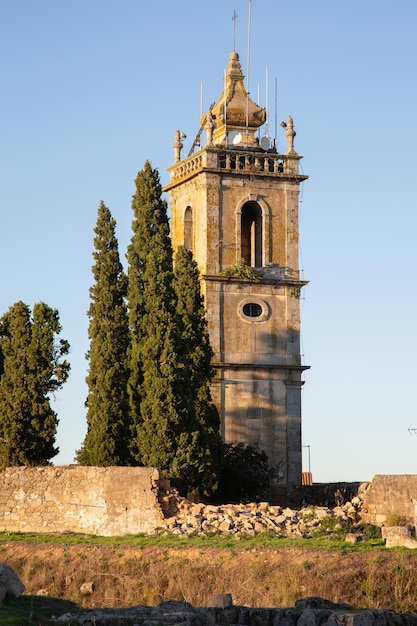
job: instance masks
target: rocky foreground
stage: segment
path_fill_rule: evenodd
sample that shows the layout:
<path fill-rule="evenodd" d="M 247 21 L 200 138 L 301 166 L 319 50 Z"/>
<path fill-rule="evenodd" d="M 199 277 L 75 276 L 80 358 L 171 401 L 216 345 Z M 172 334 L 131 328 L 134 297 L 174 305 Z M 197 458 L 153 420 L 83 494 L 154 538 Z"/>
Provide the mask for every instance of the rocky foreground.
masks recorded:
<path fill-rule="evenodd" d="M 233 605 L 229 594 L 217 597 L 213 603 L 219 605 L 202 608 L 193 608 L 189 603 L 172 601 L 162 603 L 156 607 L 139 606 L 122 609 L 95 609 L 86 611 L 82 614 L 74 613 L 66 613 L 54 619 L 50 623 L 90 626 L 205 626 L 228 625 L 262 626 L 417 626 L 417 614 L 401 614 L 385 610 L 365 610 L 357 611 L 347 604 L 335 603 L 319 598 L 305 598 L 296 602 L 295 606 L 287 609 L 261 608 L 253 609 L 246 607 Z"/>

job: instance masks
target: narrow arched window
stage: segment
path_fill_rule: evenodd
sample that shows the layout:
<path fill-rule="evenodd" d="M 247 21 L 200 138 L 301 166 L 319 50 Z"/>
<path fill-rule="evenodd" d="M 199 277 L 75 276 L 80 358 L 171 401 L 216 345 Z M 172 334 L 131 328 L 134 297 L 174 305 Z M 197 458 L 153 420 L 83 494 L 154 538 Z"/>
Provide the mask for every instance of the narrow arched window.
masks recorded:
<path fill-rule="evenodd" d="M 241 256 L 250 267 L 262 267 L 262 213 L 258 204 L 254 202 L 248 202 L 243 206 L 241 214 Z"/>
<path fill-rule="evenodd" d="M 185 211 L 184 216 L 184 247 L 191 251 L 192 251 L 193 229 L 193 220 L 192 209 L 188 206 Z"/>

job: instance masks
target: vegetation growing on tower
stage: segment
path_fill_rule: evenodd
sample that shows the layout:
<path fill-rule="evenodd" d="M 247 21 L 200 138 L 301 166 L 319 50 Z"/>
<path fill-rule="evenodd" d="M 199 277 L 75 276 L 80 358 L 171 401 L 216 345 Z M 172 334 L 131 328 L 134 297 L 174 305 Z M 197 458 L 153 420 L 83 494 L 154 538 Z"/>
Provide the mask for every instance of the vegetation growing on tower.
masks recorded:
<path fill-rule="evenodd" d="M 248 265 L 245 259 L 241 258 L 235 265 L 228 267 L 224 268 L 220 273 L 221 276 L 232 278 L 244 279 L 248 279 L 254 282 L 259 282 L 263 275 L 260 271 Z"/>

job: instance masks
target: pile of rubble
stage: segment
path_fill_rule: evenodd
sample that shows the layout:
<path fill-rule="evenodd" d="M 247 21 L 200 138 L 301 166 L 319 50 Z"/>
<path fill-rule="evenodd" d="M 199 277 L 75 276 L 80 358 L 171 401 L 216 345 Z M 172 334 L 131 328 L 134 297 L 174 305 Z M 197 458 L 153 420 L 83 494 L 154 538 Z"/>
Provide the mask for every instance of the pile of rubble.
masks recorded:
<path fill-rule="evenodd" d="M 193 503 L 186 499 L 177 496 L 174 501 L 173 497 L 165 511 L 165 533 L 183 536 L 196 535 L 205 536 L 213 534 L 254 535 L 264 532 L 272 531 L 279 536 L 293 538 L 302 537 L 318 529 L 336 530 L 341 528 L 343 523 L 349 520 L 355 524 L 361 521 L 361 510 L 363 502 L 360 496 L 353 497 L 351 501 L 331 509 L 324 507 L 306 506 L 298 510 L 273 506 L 266 502 L 237 505 L 225 505 L 217 506 Z"/>

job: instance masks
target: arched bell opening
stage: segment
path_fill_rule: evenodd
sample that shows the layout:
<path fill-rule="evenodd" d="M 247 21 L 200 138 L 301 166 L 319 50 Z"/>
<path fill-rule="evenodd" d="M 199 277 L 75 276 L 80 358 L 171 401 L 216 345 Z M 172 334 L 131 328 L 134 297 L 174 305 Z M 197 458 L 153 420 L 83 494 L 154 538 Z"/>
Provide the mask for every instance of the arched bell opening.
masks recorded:
<path fill-rule="evenodd" d="M 262 267 L 262 260 L 263 256 L 262 251 L 262 212 L 260 206 L 255 202 L 248 202 L 242 207 L 241 216 L 241 256 L 250 267 Z"/>
<path fill-rule="evenodd" d="M 192 208 L 188 206 L 185 211 L 184 216 L 184 247 L 190 251 L 192 251 L 193 229 L 193 219 Z"/>

